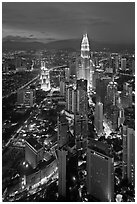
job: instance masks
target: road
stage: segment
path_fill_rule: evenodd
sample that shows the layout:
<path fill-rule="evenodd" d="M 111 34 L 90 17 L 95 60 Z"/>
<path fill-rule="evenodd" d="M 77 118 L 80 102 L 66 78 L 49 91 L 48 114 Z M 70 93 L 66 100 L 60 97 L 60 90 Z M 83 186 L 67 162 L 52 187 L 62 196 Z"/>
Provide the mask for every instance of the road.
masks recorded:
<path fill-rule="evenodd" d="M 24 85 L 19 88 L 20 89 L 22 89 L 28 86 L 32 83 L 39 78 L 39 73 L 37 76 L 30 81 L 28 82 Z M 13 94 L 16 94 L 18 89 L 16 90 L 11 93 L 7 95 L 2 97 L 2 99 L 8 98 L 9 97 Z"/>

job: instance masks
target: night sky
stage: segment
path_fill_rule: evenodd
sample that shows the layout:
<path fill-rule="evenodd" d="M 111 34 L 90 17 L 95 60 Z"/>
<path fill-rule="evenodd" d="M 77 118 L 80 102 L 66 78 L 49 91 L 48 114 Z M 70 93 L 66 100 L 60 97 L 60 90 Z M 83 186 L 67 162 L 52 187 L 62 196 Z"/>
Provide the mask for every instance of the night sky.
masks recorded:
<path fill-rule="evenodd" d="M 34 2 L 24 2 L 20 3 L 16 2 L 3 2 L 2 5 L 2 14 L 3 36 L 4 39 L 30 41 L 36 41 L 47 42 L 55 40 L 70 39 L 80 38 L 86 31 L 93 40 L 102 42 L 125 43 L 134 43 L 135 39 L 135 4 L 132 2 L 113 2 L 106 3 L 94 2 L 96 3 L 90 2 L 86 3 L 82 2 L 78 2 L 74 3 L 70 2 L 62 2 L 58 3 L 50 2 L 51 3 L 45 2 L 40 3 Z"/>

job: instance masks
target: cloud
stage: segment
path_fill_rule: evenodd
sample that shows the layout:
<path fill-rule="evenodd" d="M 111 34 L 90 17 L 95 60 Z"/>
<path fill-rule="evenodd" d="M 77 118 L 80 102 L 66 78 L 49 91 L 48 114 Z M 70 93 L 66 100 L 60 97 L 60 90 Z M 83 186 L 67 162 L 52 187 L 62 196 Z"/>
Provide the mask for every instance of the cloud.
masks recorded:
<path fill-rule="evenodd" d="M 5 37 L 1 40 L 6 41 L 19 42 L 31 42 L 36 41 L 39 39 L 35 38 L 30 37 L 32 38 L 27 37 L 15 36 L 9 35 Z"/>

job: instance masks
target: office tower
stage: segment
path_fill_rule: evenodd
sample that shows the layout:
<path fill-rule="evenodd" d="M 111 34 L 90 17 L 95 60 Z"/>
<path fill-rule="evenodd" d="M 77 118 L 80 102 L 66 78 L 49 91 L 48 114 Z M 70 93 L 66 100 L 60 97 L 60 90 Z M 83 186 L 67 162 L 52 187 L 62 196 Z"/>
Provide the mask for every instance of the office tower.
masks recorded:
<path fill-rule="evenodd" d="M 130 84 L 126 82 L 126 83 L 123 84 L 123 90 L 121 96 L 121 98 L 122 104 L 124 108 L 128 107 L 132 107 L 132 85 L 130 85 Z"/>
<path fill-rule="evenodd" d="M 66 173 L 66 195 L 67 201 L 77 201 L 77 194 L 76 185 L 78 182 L 78 155 L 76 151 L 72 153 L 69 152 L 68 156 L 67 156 Z"/>
<path fill-rule="evenodd" d="M 116 74 L 119 68 L 119 57 L 117 56 L 115 56 L 115 68 L 114 73 Z"/>
<path fill-rule="evenodd" d="M 34 91 L 29 89 L 25 89 L 27 90 L 24 90 L 24 103 L 25 107 L 33 107 L 35 95 L 34 96 Z"/>
<path fill-rule="evenodd" d="M 100 135 L 103 131 L 103 104 L 101 102 L 97 102 L 95 108 L 95 125 L 98 135 Z"/>
<path fill-rule="evenodd" d="M 126 70 L 126 58 L 122 58 L 121 61 L 121 68 L 123 71 Z"/>
<path fill-rule="evenodd" d="M 77 113 L 82 114 L 80 115 L 84 115 L 88 113 L 88 103 L 87 88 L 87 80 L 81 79 L 79 80 L 77 80 Z"/>
<path fill-rule="evenodd" d="M 130 183 L 135 184 L 135 131 L 134 129 L 129 127 L 125 125 L 123 125 L 123 170 L 122 174 L 123 178 L 127 178 Z"/>
<path fill-rule="evenodd" d="M 60 148 L 64 146 L 64 145 L 68 143 L 69 139 L 69 137 L 68 133 L 69 129 L 68 120 L 66 118 L 65 114 L 60 113 L 60 115 L 59 115 L 57 120 L 58 130 L 58 147 Z"/>
<path fill-rule="evenodd" d="M 77 80 L 82 79 L 82 73 L 81 68 L 82 70 L 81 65 L 81 57 L 77 57 L 76 60 L 76 76 Z"/>
<path fill-rule="evenodd" d="M 50 86 L 50 79 L 49 70 L 45 67 L 45 63 L 43 60 L 41 63 L 41 74 L 40 78 L 41 82 L 41 89 L 44 91 L 50 91 L 51 87 Z"/>
<path fill-rule="evenodd" d="M 115 58 L 114 57 L 110 57 L 109 62 L 109 68 L 111 68 L 114 73 L 115 71 Z"/>
<path fill-rule="evenodd" d="M 119 110 L 118 124 L 118 128 L 119 127 L 124 124 L 125 117 L 124 116 L 124 109 L 121 107 Z"/>
<path fill-rule="evenodd" d="M 74 76 L 77 76 L 76 69 L 76 63 L 77 59 L 75 55 L 75 57 L 73 56 L 69 62 L 70 71 L 70 75 L 72 76 L 76 75 Z"/>
<path fill-rule="evenodd" d="M 17 104 L 20 105 L 25 105 L 23 106 L 30 108 L 28 107 L 33 107 L 33 106 L 35 99 L 35 91 L 31 89 L 18 89 L 17 94 Z"/>
<path fill-rule="evenodd" d="M 135 60 L 133 58 L 132 63 L 132 74 L 135 75 Z"/>
<path fill-rule="evenodd" d="M 59 174 L 58 187 L 58 191 L 60 196 L 66 197 L 66 163 L 67 157 L 66 159 L 68 152 L 66 150 L 60 149 L 61 150 L 57 150 L 58 154 L 58 168 Z"/>
<path fill-rule="evenodd" d="M 75 131 L 74 130 L 76 145 L 77 150 L 79 150 L 83 148 L 85 149 L 87 143 L 88 133 L 88 119 L 86 115 L 84 116 L 77 114 L 76 113 L 74 121 Z"/>
<path fill-rule="evenodd" d="M 69 85 L 66 89 L 66 110 L 70 112 L 72 111 L 72 97 L 73 85 Z"/>
<path fill-rule="evenodd" d="M 91 139 L 90 140 L 87 149 L 87 190 L 88 194 L 92 196 L 101 202 L 110 202 L 114 201 L 114 159 L 112 156 L 110 151 L 109 150 L 109 146 L 101 142 Z"/>
<path fill-rule="evenodd" d="M 111 77 L 104 77 L 96 79 L 96 97 L 98 100 L 98 97 L 103 104 L 107 101 L 104 100 L 106 100 L 107 92 L 107 86 L 110 81 L 111 81 Z"/>
<path fill-rule="evenodd" d="M 36 168 L 39 162 L 39 161 L 43 160 L 43 146 L 42 148 L 41 144 L 38 143 L 36 139 L 35 141 L 35 139 L 30 137 L 30 138 L 25 141 L 25 159 L 32 167 L 34 169 Z"/>
<path fill-rule="evenodd" d="M 20 105 L 24 105 L 24 89 L 18 89 L 17 92 L 17 104 Z"/>
<path fill-rule="evenodd" d="M 77 105 L 77 92 L 76 87 L 73 86 L 72 95 L 72 108 L 71 112 L 75 114 L 76 113 Z"/>
<path fill-rule="evenodd" d="M 66 80 L 62 79 L 60 81 L 60 94 L 61 96 L 65 96 L 65 81 Z"/>
<path fill-rule="evenodd" d="M 108 104 L 112 104 L 115 105 L 116 103 L 117 89 L 117 84 L 118 83 L 114 82 L 114 80 L 110 82 L 109 83 L 107 87 L 107 102 Z"/>
<path fill-rule="evenodd" d="M 103 78 L 104 70 L 101 70 L 96 68 L 92 75 L 92 85 L 93 89 L 96 89 L 97 83 L 97 79 L 100 79 L 102 76 Z"/>
<path fill-rule="evenodd" d="M 109 117 L 111 121 L 112 129 L 115 130 L 118 128 L 118 119 L 119 113 L 119 109 L 116 105 L 112 105 L 110 108 L 111 110 L 110 117 Z"/>
<path fill-rule="evenodd" d="M 69 82 L 70 78 L 70 68 L 65 68 L 65 78 L 66 82 Z"/>

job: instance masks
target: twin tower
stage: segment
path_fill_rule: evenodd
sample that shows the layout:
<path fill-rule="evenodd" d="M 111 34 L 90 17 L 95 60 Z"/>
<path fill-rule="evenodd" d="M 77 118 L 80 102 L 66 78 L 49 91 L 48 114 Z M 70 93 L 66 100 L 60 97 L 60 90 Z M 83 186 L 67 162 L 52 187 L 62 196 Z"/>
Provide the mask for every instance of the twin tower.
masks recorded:
<path fill-rule="evenodd" d="M 88 92 L 93 86 L 92 84 L 93 72 L 92 74 L 93 70 L 93 65 L 92 61 L 90 57 L 90 53 L 89 42 L 87 34 L 86 34 L 84 35 L 83 36 L 83 37 L 81 45 L 81 56 L 78 60 L 77 69 L 77 79 L 83 79 L 87 80 L 87 88 Z"/>
<path fill-rule="evenodd" d="M 82 79 L 87 80 L 87 90 L 90 91 L 93 87 L 93 63 L 90 57 L 90 54 L 89 41 L 86 33 L 83 37 L 81 45 L 81 57 L 79 58 L 77 58 L 76 66 L 77 72 L 77 80 Z M 42 61 L 41 64 L 41 88 L 45 91 L 49 91 L 51 89 L 50 82 L 49 71 L 45 66 L 45 62 Z"/>

